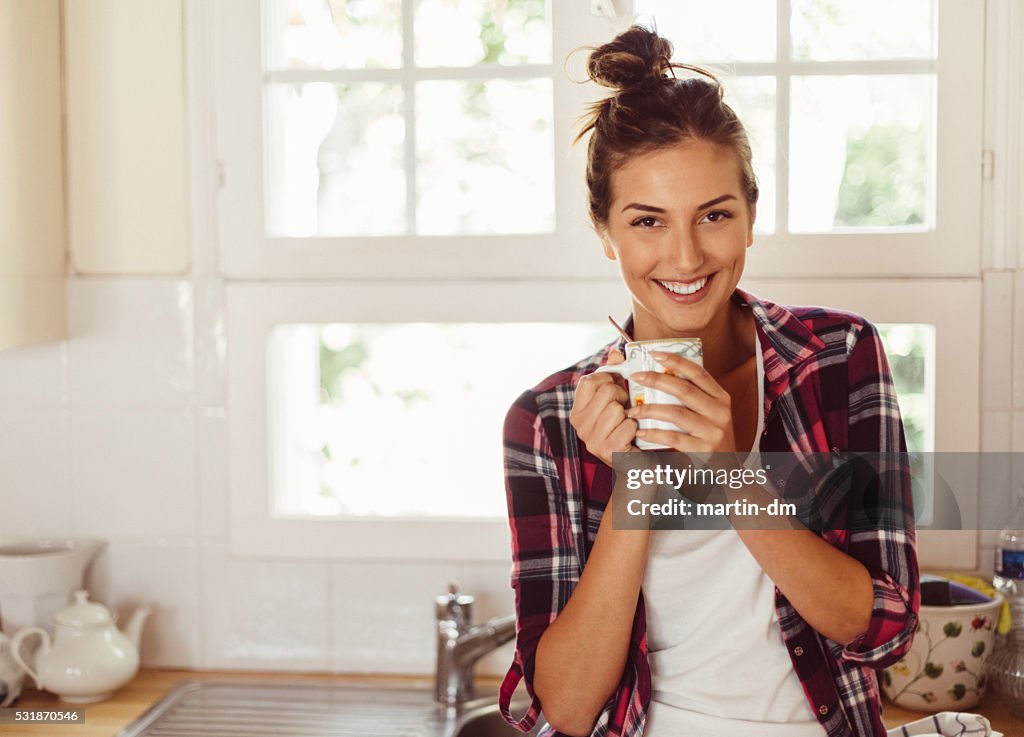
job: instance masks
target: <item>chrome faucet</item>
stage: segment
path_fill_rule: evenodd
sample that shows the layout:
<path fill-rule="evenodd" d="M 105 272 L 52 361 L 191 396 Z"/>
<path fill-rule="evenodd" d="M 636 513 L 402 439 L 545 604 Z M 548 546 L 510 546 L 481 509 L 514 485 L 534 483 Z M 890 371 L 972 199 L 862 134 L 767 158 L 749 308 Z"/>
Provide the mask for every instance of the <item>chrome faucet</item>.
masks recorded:
<path fill-rule="evenodd" d="M 448 588 L 448 594 L 435 597 L 438 640 L 435 686 L 437 702 L 448 707 L 457 707 L 473 697 L 473 670 L 477 660 L 514 638 L 516 634 L 515 615 L 494 618 L 480 625 L 471 625 L 473 596 L 460 593 L 458 582 L 450 582 Z"/>

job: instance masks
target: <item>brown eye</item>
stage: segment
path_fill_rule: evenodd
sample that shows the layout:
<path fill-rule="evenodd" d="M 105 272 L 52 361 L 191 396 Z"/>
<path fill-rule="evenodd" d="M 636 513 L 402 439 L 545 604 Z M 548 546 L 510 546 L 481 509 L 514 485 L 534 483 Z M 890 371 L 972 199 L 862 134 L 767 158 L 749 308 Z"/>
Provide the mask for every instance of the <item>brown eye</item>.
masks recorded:
<path fill-rule="evenodd" d="M 656 218 L 648 216 L 648 217 L 639 218 L 631 223 L 633 226 L 648 227 L 654 227 L 657 223 Z"/>
<path fill-rule="evenodd" d="M 732 215 L 725 211 L 712 211 L 705 216 L 708 221 L 713 223 L 721 221 L 732 217 Z"/>

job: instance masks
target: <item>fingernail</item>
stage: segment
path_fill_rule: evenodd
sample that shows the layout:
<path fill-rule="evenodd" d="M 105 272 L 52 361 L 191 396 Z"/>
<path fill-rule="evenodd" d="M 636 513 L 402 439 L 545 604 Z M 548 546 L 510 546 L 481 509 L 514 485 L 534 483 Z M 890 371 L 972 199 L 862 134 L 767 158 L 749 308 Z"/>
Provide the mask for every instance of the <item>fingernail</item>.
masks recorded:
<path fill-rule="evenodd" d="M 646 430 L 642 429 L 638 429 L 636 432 L 636 437 L 642 438 L 646 436 L 647 432 Z"/>
<path fill-rule="evenodd" d="M 654 351 L 650 353 L 651 357 L 656 360 L 661 361 L 668 358 L 671 355 L 662 351 Z"/>
<path fill-rule="evenodd" d="M 629 408 L 626 412 L 627 417 L 632 418 L 636 417 L 639 413 L 639 410 L 634 407 L 633 408 Z"/>

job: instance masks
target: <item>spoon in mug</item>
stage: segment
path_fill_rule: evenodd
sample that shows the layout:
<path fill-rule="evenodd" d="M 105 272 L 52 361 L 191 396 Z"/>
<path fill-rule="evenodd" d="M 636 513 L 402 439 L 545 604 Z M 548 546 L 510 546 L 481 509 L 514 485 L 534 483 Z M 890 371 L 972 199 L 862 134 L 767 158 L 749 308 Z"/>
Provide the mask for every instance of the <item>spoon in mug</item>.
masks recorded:
<path fill-rule="evenodd" d="M 608 319 L 622 337 L 628 342 L 632 342 L 634 340 L 628 334 L 614 319 L 611 315 L 607 315 Z"/>

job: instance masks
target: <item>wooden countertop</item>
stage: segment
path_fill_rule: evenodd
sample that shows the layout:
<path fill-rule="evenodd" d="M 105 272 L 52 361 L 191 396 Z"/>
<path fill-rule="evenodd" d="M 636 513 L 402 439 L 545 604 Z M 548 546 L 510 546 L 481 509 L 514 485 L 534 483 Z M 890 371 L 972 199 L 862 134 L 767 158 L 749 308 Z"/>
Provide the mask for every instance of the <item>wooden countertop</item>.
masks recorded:
<path fill-rule="evenodd" d="M 110 700 L 82 707 L 66 704 L 49 693 L 26 689 L 15 706 L 20 709 L 52 710 L 74 708 L 85 708 L 85 724 L 3 724 L 0 731 L 5 737 L 112 737 L 178 684 L 188 680 L 209 680 L 280 681 L 329 683 L 386 683 L 429 686 L 432 682 L 429 677 L 417 676 L 262 672 L 240 671 L 200 671 L 176 669 L 143 668 L 132 682 L 117 692 Z M 1010 716 L 1009 706 L 991 691 L 980 706 L 974 710 L 987 716 L 994 729 L 1002 731 L 1006 737 L 1024 737 L 1024 721 Z M 885 702 L 885 722 L 891 727 L 921 718 L 921 714 Z M 498 677 L 481 677 L 476 682 L 483 688 L 496 688 L 500 681 Z"/>

